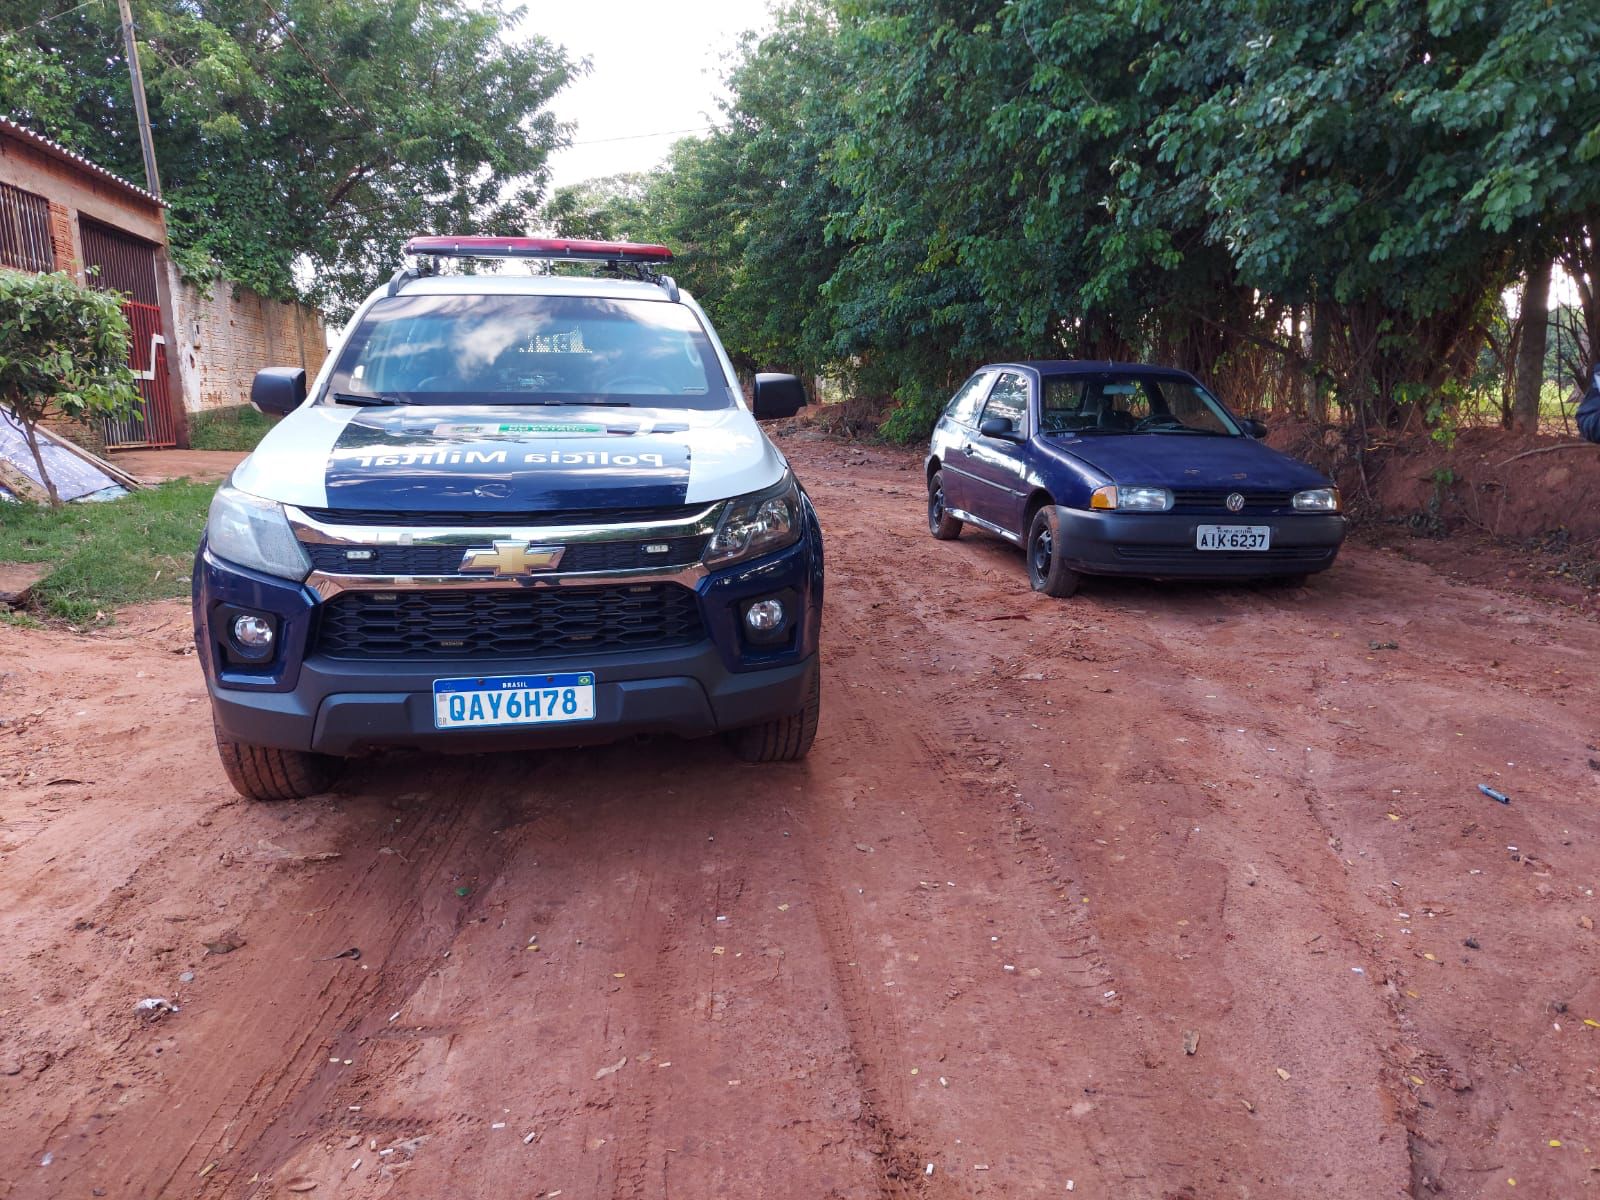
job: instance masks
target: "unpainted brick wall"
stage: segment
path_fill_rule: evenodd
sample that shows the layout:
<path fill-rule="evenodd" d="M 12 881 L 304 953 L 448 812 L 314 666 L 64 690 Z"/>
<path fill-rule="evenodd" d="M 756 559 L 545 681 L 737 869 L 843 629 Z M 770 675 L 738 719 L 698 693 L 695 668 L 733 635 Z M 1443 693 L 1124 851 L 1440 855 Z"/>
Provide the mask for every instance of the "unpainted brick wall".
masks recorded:
<path fill-rule="evenodd" d="M 81 272 L 74 248 L 72 212 L 64 205 L 51 200 L 49 207 L 52 246 L 56 268 L 81 280 Z"/>
<path fill-rule="evenodd" d="M 225 280 L 214 283 L 209 298 L 173 270 L 170 277 L 175 302 L 178 346 L 186 403 L 191 411 L 248 404 L 251 382 L 256 371 L 266 366 L 303 366 L 313 378 L 327 354 L 326 329 L 319 313 L 307 306 L 265 299 L 249 289 Z"/>

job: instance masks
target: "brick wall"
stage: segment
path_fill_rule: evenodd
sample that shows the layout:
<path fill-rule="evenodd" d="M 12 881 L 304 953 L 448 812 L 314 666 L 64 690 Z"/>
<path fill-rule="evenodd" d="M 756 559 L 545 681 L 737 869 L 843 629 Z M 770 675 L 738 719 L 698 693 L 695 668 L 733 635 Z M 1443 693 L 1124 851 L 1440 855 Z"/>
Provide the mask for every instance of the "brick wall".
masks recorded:
<path fill-rule="evenodd" d="M 175 301 L 180 369 L 184 378 L 184 398 L 192 411 L 247 404 L 254 372 L 266 366 L 303 366 L 313 378 L 326 356 L 326 330 L 319 313 L 307 306 L 264 299 L 249 289 L 224 280 L 213 285 L 209 298 L 172 270 L 170 278 Z"/>
<path fill-rule="evenodd" d="M 74 236 L 75 226 L 71 211 L 64 205 L 51 200 L 49 207 L 51 238 L 56 268 L 82 281 L 82 273 Z"/>

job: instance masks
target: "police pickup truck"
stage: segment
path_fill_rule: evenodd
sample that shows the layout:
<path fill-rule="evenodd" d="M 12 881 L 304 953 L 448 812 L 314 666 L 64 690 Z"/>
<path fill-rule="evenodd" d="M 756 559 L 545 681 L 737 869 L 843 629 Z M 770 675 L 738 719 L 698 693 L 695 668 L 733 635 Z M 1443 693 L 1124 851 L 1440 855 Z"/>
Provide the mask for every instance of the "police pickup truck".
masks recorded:
<path fill-rule="evenodd" d="M 385 746 L 461 751 L 569 746 L 658 732 L 693 738 L 722 732 L 747 761 L 796 760 L 809 751 L 818 722 L 823 555 L 820 528 L 808 497 L 756 420 L 792 416 L 805 400 L 795 376 L 758 374 L 747 405 L 728 357 L 701 308 L 656 267 L 672 258 L 663 246 L 523 238 L 429 237 L 407 243 L 415 262 L 362 303 L 309 388 L 304 370 L 271 367 L 255 376 L 251 401 L 266 413 L 287 414 L 217 492 L 195 563 L 192 613 L 222 762 L 235 789 L 254 800 L 291 799 L 326 789 L 339 760 Z M 594 274 L 444 271 L 459 257 L 592 262 Z"/>

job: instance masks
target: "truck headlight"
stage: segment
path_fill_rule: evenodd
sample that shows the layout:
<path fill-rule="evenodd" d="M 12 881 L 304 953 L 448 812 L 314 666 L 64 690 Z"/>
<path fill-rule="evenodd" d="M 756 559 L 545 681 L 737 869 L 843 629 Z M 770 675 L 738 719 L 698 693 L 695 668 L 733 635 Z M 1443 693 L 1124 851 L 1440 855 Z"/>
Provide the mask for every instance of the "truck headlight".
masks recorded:
<path fill-rule="evenodd" d="M 1341 499 L 1337 487 L 1323 487 L 1299 491 L 1295 494 L 1292 501 L 1293 508 L 1298 511 L 1325 512 L 1338 513 L 1341 509 Z"/>
<path fill-rule="evenodd" d="M 722 567 L 784 548 L 798 541 L 801 535 L 803 518 L 798 486 L 792 474 L 787 474 L 775 487 L 732 500 L 728 503 L 703 555 L 703 561 L 707 567 Z"/>
<path fill-rule="evenodd" d="M 214 554 L 235 564 L 270 575 L 296 581 L 304 580 L 311 569 L 310 560 L 291 530 L 282 505 L 238 490 L 229 483 L 219 488 L 210 507 L 207 529 L 207 544 Z"/>

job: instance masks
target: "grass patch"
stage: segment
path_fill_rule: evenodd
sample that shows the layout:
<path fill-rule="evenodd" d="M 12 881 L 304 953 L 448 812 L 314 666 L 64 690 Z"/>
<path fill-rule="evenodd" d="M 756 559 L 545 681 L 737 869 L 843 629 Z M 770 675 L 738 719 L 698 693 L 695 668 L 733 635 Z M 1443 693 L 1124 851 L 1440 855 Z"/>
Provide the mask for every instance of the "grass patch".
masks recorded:
<path fill-rule="evenodd" d="M 191 448 L 198 450 L 252 451 L 276 422 L 248 405 L 243 405 L 209 410 L 191 415 L 189 421 Z"/>
<path fill-rule="evenodd" d="M 54 570 L 32 590 L 33 604 L 40 613 L 79 624 L 110 622 L 118 605 L 188 595 L 192 562 L 216 484 L 174 481 L 108 502 L 70 503 L 57 512 L 39 504 L 0 504 L 0 561 L 53 564 Z"/>

